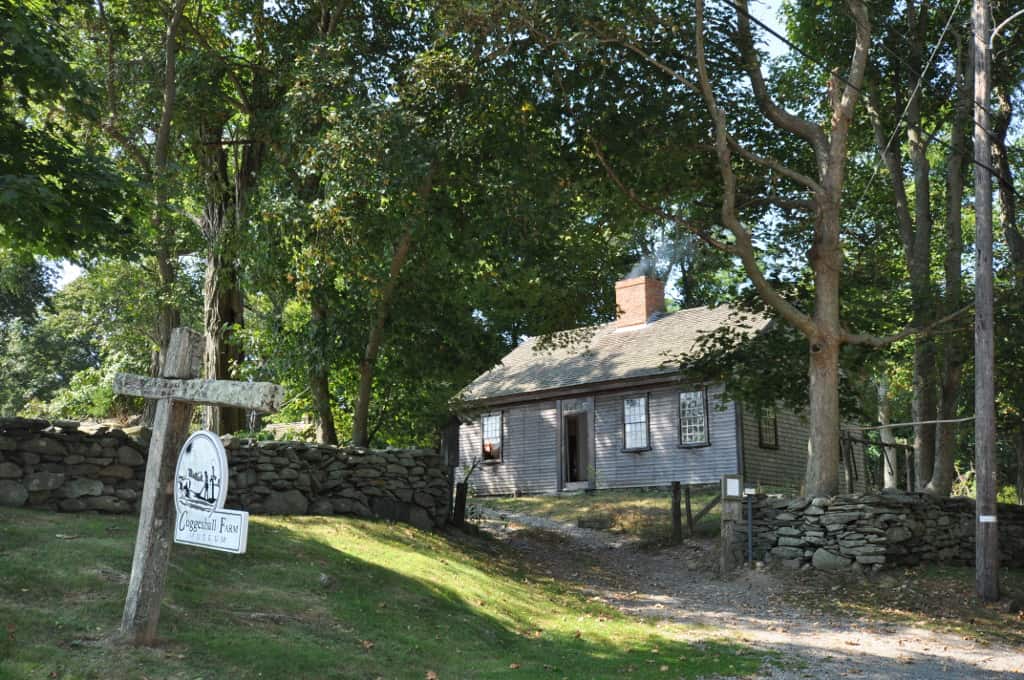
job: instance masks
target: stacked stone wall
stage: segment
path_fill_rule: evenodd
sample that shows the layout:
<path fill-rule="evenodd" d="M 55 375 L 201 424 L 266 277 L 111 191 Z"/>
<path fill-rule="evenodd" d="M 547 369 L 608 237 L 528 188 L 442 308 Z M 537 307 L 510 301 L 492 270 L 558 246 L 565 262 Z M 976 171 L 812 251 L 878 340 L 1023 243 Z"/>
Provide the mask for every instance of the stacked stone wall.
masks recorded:
<path fill-rule="evenodd" d="M 258 442 L 223 436 L 230 470 L 227 507 L 257 514 L 344 514 L 392 519 L 428 529 L 443 526 L 448 514 L 449 484 L 438 453 L 427 449 L 401 449 L 373 450 L 276 441 Z M 138 513 L 144 480 L 148 440 L 145 430 L 134 438 L 117 429 L 100 428 L 92 432 L 82 432 L 76 422 L 0 418 L 0 505 L 34 507 L 66 512 L 96 511 L 114 513 Z"/>
<path fill-rule="evenodd" d="M 752 543 L 754 559 L 780 563 L 793 568 L 812 567 L 831 571 L 925 564 L 973 565 L 975 553 L 975 504 L 970 498 L 935 498 L 925 494 L 886 490 L 879 493 L 810 498 L 754 497 L 752 508 Z M 998 519 L 1001 565 L 1024 568 L 1024 506 L 998 505 Z M 743 507 L 743 519 L 734 525 L 732 550 L 738 562 L 744 561 L 747 548 L 747 509 Z"/>

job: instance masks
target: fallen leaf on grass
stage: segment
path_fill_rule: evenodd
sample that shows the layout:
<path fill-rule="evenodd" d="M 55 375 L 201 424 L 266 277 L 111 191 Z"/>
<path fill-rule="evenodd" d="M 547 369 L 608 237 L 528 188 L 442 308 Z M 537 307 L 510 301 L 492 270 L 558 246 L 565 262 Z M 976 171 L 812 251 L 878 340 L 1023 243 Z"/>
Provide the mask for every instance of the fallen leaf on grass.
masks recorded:
<path fill-rule="evenodd" d="M 361 643 L 364 649 L 368 651 L 372 649 L 375 645 L 374 641 L 368 640 L 362 640 Z"/>

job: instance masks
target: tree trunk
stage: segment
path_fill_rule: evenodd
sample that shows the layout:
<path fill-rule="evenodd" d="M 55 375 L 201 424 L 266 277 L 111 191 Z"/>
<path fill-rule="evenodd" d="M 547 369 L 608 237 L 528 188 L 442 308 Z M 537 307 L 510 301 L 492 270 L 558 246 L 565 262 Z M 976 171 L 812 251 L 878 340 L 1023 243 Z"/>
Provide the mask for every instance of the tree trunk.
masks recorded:
<path fill-rule="evenodd" d="M 949 315 L 961 308 L 963 238 L 962 229 L 962 204 L 964 189 L 964 173 L 967 157 L 968 132 L 972 114 L 973 87 L 972 68 L 969 49 L 964 49 L 957 61 L 956 77 L 957 101 L 951 133 L 952 144 L 947 159 L 945 232 L 946 250 L 944 262 L 945 294 L 943 307 L 944 315 Z M 960 334 L 951 334 L 943 340 L 938 416 L 941 421 L 955 418 L 961 388 L 963 368 L 967 352 Z M 939 423 L 936 430 L 935 455 L 932 475 L 925 488 L 927 493 L 948 498 L 951 491 L 955 473 L 954 463 L 956 455 L 956 425 L 952 423 Z"/>
<path fill-rule="evenodd" d="M 834 75 L 829 84 L 830 119 L 828 129 L 785 110 L 774 101 L 767 87 L 750 30 L 750 17 L 745 0 L 736 3 L 737 41 L 758 108 L 774 129 L 794 135 L 808 144 L 816 160 L 817 179 L 770 159 L 758 159 L 729 135 L 725 112 L 719 105 L 711 83 L 704 52 L 704 0 L 695 1 L 695 53 L 698 86 L 714 126 L 714 145 L 722 181 L 721 221 L 734 237 L 733 243 L 718 246 L 740 259 L 761 299 L 808 339 L 809 345 L 809 393 L 811 430 L 805 488 L 808 495 L 833 495 L 838 491 L 839 443 L 839 351 L 844 342 L 866 342 L 863 338 L 845 332 L 840 323 L 839 287 L 842 264 L 841 233 L 841 200 L 844 186 L 850 128 L 864 80 L 871 37 L 871 28 L 866 6 L 862 0 L 848 0 L 849 9 L 854 18 L 856 36 L 846 82 Z M 742 223 L 737 206 L 738 183 L 732 160 L 734 152 L 783 172 L 792 181 L 809 191 L 815 216 L 813 245 L 807 257 L 814 274 L 814 312 L 812 318 L 790 304 L 766 278 L 754 250 L 752 235 Z M 687 78 L 639 50 L 639 54 L 684 85 L 696 89 Z"/>
<path fill-rule="evenodd" d="M 840 451 L 839 358 L 841 343 L 839 279 L 842 265 L 842 254 L 839 241 L 840 216 L 838 191 L 820 210 L 815 230 L 816 238 L 808 257 L 814 271 L 815 289 L 815 305 L 814 318 L 818 333 L 809 338 L 809 353 L 810 449 L 805 478 L 806 493 L 811 496 L 831 496 L 838 492 Z"/>
<path fill-rule="evenodd" d="M 1013 116 L 1012 100 L 1001 87 L 995 96 L 998 106 L 993 125 L 995 132 L 992 153 L 998 177 L 998 192 L 1000 200 L 1000 220 L 1010 259 L 1013 265 L 1015 298 L 1018 300 L 1024 299 L 1024 239 L 1017 225 L 1016 194 L 1013 185 L 1012 167 L 1009 160 L 1006 139 Z M 1018 503 L 1024 506 L 1024 419 L 1016 424 L 1015 441 L 1017 472 L 1016 484 Z M 1018 386 L 1011 393 L 1011 401 L 1016 413 L 1024 413 L 1024 398 Z"/>
<path fill-rule="evenodd" d="M 328 310 L 323 290 L 317 285 L 312 292 L 311 301 L 311 322 L 314 340 L 318 350 L 317 356 L 311 357 L 310 376 L 310 389 L 315 415 L 317 419 L 317 439 L 320 444 L 337 445 L 338 441 L 332 409 L 329 382 L 329 370 L 326 364 L 327 352 L 323 349 L 327 339 L 327 324 Z"/>
<path fill-rule="evenodd" d="M 384 285 L 377 305 L 375 321 L 368 338 L 364 354 L 359 366 L 359 381 L 357 399 L 353 420 L 352 442 L 356 446 L 365 447 L 369 446 L 369 435 L 368 424 L 374 372 L 378 355 L 383 343 L 385 327 L 401 272 L 408 258 L 412 242 L 412 229 L 407 229 L 396 246 L 393 254 L 388 278 Z"/>
<path fill-rule="evenodd" d="M 170 342 L 172 329 L 180 325 L 180 312 L 172 300 L 172 292 L 176 277 L 176 261 L 173 254 L 174 233 L 173 226 L 165 222 L 163 213 L 166 208 L 167 194 L 165 174 L 169 165 L 170 149 L 170 135 L 176 97 L 176 62 L 178 34 L 187 0 L 176 0 L 166 28 L 164 45 L 165 61 L 162 110 L 154 146 L 153 179 L 156 185 L 153 218 L 153 225 L 157 234 L 158 244 L 156 255 L 160 288 L 157 336 L 159 340 L 159 353 L 157 373 L 164 364 Z M 149 402 L 143 414 L 143 424 L 151 428 L 154 422 L 157 404 Z"/>
<path fill-rule="evenodd" d="M 238 280 L 238 268 L 233 264 L 227 264 L 225 257 L 215 251 L 207 254 L 204 284 L 204 373 L 208 379 L 233 379 L 232 371 L 243 359 L 241 348 L 232 338 L 235 326 L 243 326 L 244 314 L 242 296 Z M 246 414 L 241 409 L 230 407 L 204 406 L 204 415 L 207 428 L 219 434 L 227 434 L 246 429 Z"/>
<path fill-rule="evenodd" d="M 206 269 L 204 285 L 204 322 L 206 343 L 204 357 L 205 376 L 211 379 L 231 379 L 233 367 L 241 363 L 244 358 L 241 347 L 233 337 L 234 328 L 244 326 L 244 300 L 241 284 L 239 253 L 248 214 L 248 197 L 257 184 L 266 145 L 269 95 L 266 70 L 261 61 L 266 52 L 262 3 L 255 3 L 252 19 L 256 58 L 249 79 L 234 79 L 237 89 L 238 109 L 230 106 L 228 99 L 214 101 L 199 122 L 195 154 L 203 173 L 206 205 L 202 220 L 202 229 L 206 242 Z M 210 429 L 221 435 L 246 428 L 246 415 L 240 408 L 209 406 L 204 409 L 204 419 Z M 245 116 L 246 144 L 231 146 L 233 156 L 230 160 L 223 140 L 229 120 L 238 115 Z"/>
<path fill-rule="evenodd" d="M 900 488 L 900 483 L 898 457 L 898 449 L 894 445 L 896 441 L 891 428 L 883 427 L 880 431 L 880 436 L 883 446 L 883 480 L 884 488 Z M 881 425 L 885 426 L 891 424 L 891 405 L 888 394 L 889 383 L 888 376 L 883 373 L 880 377 L 877 384 L 878 418 Z"/>
<path fill-rule="evenodd" d="M 1017 472 L 1016 473 L 1016 489 L 1018 505 L 1024 506 L 1024 420 L 1017 424 L 1014 444 L 1015 444 Z"/>

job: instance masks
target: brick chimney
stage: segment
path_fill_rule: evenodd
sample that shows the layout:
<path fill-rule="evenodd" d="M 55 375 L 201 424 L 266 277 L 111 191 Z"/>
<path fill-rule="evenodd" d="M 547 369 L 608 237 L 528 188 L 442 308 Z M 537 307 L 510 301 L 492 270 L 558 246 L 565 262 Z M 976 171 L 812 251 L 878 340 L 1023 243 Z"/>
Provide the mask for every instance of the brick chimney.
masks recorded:
<path fill-rule="evenodd" d="M 614 326 L 621 328 L 645 324 L 652 315 L 665 310 L 664 285 L 660 280 L 647 276 L 642 276 L 618 281 L 615 287 L 618 316 Z"/>

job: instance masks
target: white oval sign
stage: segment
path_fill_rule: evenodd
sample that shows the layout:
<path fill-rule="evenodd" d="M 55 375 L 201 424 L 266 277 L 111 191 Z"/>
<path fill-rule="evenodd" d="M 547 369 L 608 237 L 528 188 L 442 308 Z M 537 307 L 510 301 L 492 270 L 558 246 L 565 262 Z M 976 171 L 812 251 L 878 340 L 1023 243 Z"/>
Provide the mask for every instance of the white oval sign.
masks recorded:
<path fill-rule="evenodd" d="M 185 443 L 180 452 L 176 468 L 174 494 L 175 504 L 179 514 L 188 508 L 208 512 L 223 509 L 226 500 L 229 474 L 226 453 L 218 434 L 204 430 L 193 433 Z"/>

